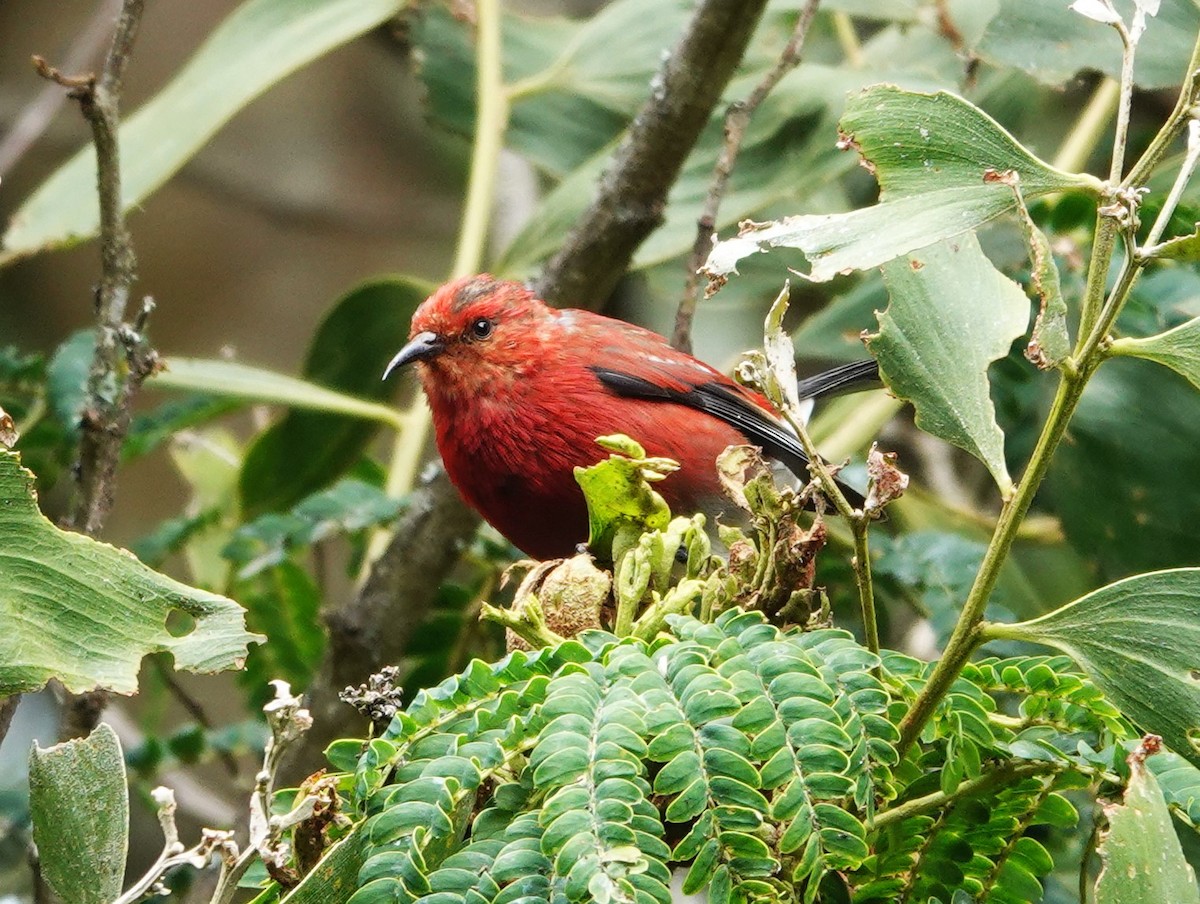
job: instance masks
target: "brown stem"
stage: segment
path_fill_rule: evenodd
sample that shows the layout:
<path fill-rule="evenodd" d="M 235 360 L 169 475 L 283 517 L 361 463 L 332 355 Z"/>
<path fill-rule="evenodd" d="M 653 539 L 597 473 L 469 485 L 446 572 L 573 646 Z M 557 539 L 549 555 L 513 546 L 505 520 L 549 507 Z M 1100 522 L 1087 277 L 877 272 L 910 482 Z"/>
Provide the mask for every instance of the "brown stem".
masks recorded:
<path fill-rule="evenodd" d="M 744 140 L 746 130 L 753 114 L 785 75 L 799 64 L 808 31 L 821 0 L 808 0 L 799 17 L 790 39 L 775 64 L 745 99 L 732 103 L 726 110 L 724 126 L 724 143 L 716 161 L 701 215 L 697 222 L 697 235 L 687 265 L 687 274 L 683 296 L 677 309 L 671 343 L 675 348 L 692 353 L 691 331 L 699 299 L 699 271 L 706 261 L 711 250 L 720 207 Z"/>
<path fill-rule="evenodd" d="M 123 322 L 136 270 L 136 260 L 124 217 L 118 139 L 120 90 L 143 10 L 145 0 L 125 0 L 101 74 L 71 91 L 91 127 L 96 156 L 100 215 L 101 277 L 96 294 L 96 347 L 88 381 L 88 394 L 82 419 L 77 493 L 70 521 L 73 527 L 91 535 L 97 533 L 112 505 L 115 475 L 123 439 L 128 430 L 130 395 L 144 374 L 143 356 L 133 354 L 132 328 Z M 49 76 L 60 82 L 64 80 L 50 69 Z"/>
<path fill-rule="evenodd" d="M 596 309 L 609 297 L 639 245 L 661 224 L 668 192 L 701 133 L 743 53 L 766 4 L 765 0 L 744 0 L 738 4 L 722 0 L 704 0 L 697 7 L 677 46 L 671 51 L 653 82 L 654 91 L 631 125 L 601 182 L 593 202 L 576 224 L 536 285 L 540 294 L 546 301 Z"/>
<path fill-rule="evenodd" d="M 33 61 L 40 75 L 68 88 L 91 128 L 96 157 L 100 219 L 101 275 L 95 298 L 97 327 L 94 355 L 88 378 L 87 397 L 82 415 L 76 494 L 69 522 L 72 527 L 93 536 L 99 531 L 112 505 L 116 469 L 130 419 L 130 397 L 153 367 L 154 355 L 139 334 L 144 317 L 140 317 L 136 328 L 125 322 L 126 307 L 135 278 L 136 261 L 124 218 L 118 139 L 120 91 L 143 11 L 145 0 L 124 0 L 100 76 L 67 77 L 36 56 Z M 64 704 L 60 734 L 65 738 L 87 735 L 97 723 L 107 701 L 105 691 L 69 697 Z"/>

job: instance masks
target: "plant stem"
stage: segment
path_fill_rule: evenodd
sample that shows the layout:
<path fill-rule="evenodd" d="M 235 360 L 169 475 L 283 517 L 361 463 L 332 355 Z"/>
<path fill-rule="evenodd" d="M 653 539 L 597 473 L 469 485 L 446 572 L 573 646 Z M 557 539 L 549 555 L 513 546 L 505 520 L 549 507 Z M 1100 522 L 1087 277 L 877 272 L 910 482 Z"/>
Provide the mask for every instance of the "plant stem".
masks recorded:
<path fill-rule="evenodd" d="M 1200 121 L 1192 117 L 1187 123 L 1188 131 L 1187 149 L 1184 160 L 1170 191 L 1159 213 L 1146 238 L 1139 256 L 1144 258 L 1153 256 L 1157 246 L 1178 204 L 1180 199 L 1200 160 Z"/>
<path fill-rule="evenodd" d="M 961 672 L 971 654 L 981 641 L 980 629 L 986 605 L 1024 517 L 1048 469 L 1052 457 L 1082 394 L 1090 371 L 1062 375 L 1050 411 L 1030 460 L 1011 498 L 1004 504 L 991 540 L 953 632 L 942 655 L 929 679 L 900 724 L 901 738 L 896 748 L 902 753 L 914 742 L 938 703 Z"/>
<path fill-rule="evenodd" d="M 466 196 L 450 278 L 454 279 L 476 273 L 482 265 L 495 189 L 496 176 L 509 114 L 509 101 L 503 83 L 500 14 L 499 0 L 477 0 L 476 92 L 477 102 L 475 129 Z M 404 427 L 394 443 L 387 483 L 388 495 L 399 497 L 412 489 L 431 424 L 430 414 L 422 399 L 416 398 L 406 415 Z M 372 538 L 371 546 L 378 556 L 386 542 L 386 534 Z M 377 556 L 368 556 L 366 561 L 371 561 Z"/>
<path fill-rule="evenodd" d="M 534 648 L 550 647 L 557 646 L 565 642 L 565 638 L 553 631 L 546 625 L 540 605 L 535 598 L 526 601 L 524 609 L 519 613 L 483 602 L 480 614 L 483 620 L 495 622 L 511 630 Z"/>
<path fill-rule="evenodd" d="M 1052 163 L 1054 168 L 1068 172 L 1078 172 L 1084 169 L 1115 110 L 1119 98 L 1120 84 L 1112 78 L 1104 77 L 1097 86 L 1083 112 L 1061 146 Z"/>
<path fill-rule="evenodd" d="M 860 43 L 852 20 L 848 13 L 836 10 L 833 14 L 833 21 L 837 38 L 847 62 L 851 68 L 857 69 L 862 68 L 864 61 Z"/>
<path fill-rule="evenodd" d="M 494 195 L 497 166 L 508 121 L 509 105 L 503 82 L 500 8 L 499 0 L 477 0 L 475 6 L 477 14 L 476 87 L 477 106 L 474 137 L 467 192 L 451 276 L 455 278 L 472 274 L 481 267 Z"/>
<path fill-rule="evenodd" d="M 1122 183 L 1123 188 L 1141 185 L 1160 161 L 1192 115 L 1192 109 L 1196 102 L 1197 87 L 1200 82 L 1200 35 L 1198 35 L 1184 77 L 1183 86 L 1173 109 L 1162 129 L 1157 133 L 1146 150 L 1130 170 Z"/>
<path fill-rule="evenodd" d="M 666 596 L 654 603 L 632 624 L 631 629 L 624 634 L 614 631 L 619 637 L 631 634 L 649 642 L 664 628 L 669 615 L 682 613 L 691 607 L 699 598 L 705 582 L 695 579 L 683 580 L 668 592 Z"/>
<path fill-rule="evenodd" d="M 864 633 L 867 648 L 878 655 L 880 651 L 880 642 L 873 593 L 873 583 L 868 540 L 868 520 L 864 517 L 860 518 L 856 516 L 852 521 L 854 536 L 854 556 L 852 562 L 858 586 Z"/>
<path fill-rule="evenodd" d="M 1094 231 L 1094 236 L 1083 298 L 1081 303 L 1079 335 L 1084 336 L 1089 334 L 1098 318 L 1103 305 L 1107 282 L 1107 278 L 1118 233 L 1118 224 L 1114 217 L 1098 211 Z"/>
<path fill-rule="evenodd" d="M 677 309 L 671 343 L 675 348 L 692 353 L 691 331 L 699 298 L 699 274 L 712 248 L 712 241 L 722 200 L 738 158 L 747 128 L 754 113 L 787 73 L 799 64 L 808 32 L 819 5 L 819 0 L 807 0 L 798 18 L 792 34 L 783 51 L 772 67 L 744 100 L 734 102 L 727 108 L 724 119 L 724 141 L 715 164 L 701 214 L 697 224 L 697 235 L 688 261 L 684 292 Z"/>
<path fill-rule="evenodd" d="M 1133 70 L 1137 40 L 1126 28 L 1123 22 L 1119 20 L 1114 25 L 1122 39 L 1122 66 L 1120 78 L 1117 116 L 1109 178 L 1110 182 L 1115 185 L 1121 181 L 1127 141 L 1133 88 Z"/>
<path fill-rule="evenodd" d="M 1031 761 L 1023 763 L 1008 764 L 972 779 L 961 782 L 952 792 L 938 791 L 906 801 L 876 815 L 872 827 L 876 830 L 911 817 L 936 810 L 941 810 L 950 803 L 1026 777 L 1058 771 L 1058 764 L 1040 761 Z"/>

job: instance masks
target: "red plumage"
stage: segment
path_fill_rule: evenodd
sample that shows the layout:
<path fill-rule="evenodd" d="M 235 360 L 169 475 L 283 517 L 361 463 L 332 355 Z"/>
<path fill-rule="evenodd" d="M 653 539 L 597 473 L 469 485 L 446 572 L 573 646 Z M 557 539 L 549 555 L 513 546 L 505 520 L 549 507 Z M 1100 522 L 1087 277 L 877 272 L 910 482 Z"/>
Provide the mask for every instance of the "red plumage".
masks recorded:
<path fill-rule="evenodd" d="M 482 275 L 453 281 L 437 290 L 414 314 L 410 343 L 394 358 L 391 368 L 415 360 L 433 413 L 437 444 L 449 476 L 469 504 L 522 551 L 539 558 L 570 555 L 588 535 L 585 501 L 573 475 L 573 467 L 591 465 L 607 454 L 594 442 L 597 436 L 623 432 L 641 443 L 649 454 L 678 460 L 681 470 L 655 486 L 676 513 L 703 511 L 711 516 L 726 507 L 714 463 L 725 447 L 750 441 L 765 446 L 788 437 L 766 399 L 691 356 L 673 349 L 663 338 L 651 331 L 583 310 L 556 310 L 544 304 L 522 285 Z"/>

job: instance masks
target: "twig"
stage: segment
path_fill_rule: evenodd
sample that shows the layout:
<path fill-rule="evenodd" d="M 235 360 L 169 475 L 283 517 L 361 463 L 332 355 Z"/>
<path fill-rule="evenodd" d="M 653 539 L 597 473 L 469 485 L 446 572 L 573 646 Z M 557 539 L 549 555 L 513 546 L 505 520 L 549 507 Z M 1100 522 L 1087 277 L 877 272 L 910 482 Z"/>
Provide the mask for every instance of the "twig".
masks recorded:
<path fill-rule="evenodd" d="M 249 844 L 240 851 L 232 832 L 203 828 L 201 842 L 187 850 L 180 840 L 175 818 L 176 804 L 173 791 L 161 786 L 153 792 L 164 837 L 163 850 L 151 868 L 113 904 L 134 904 L 152 893 L 162 893 L 162 880 L 170 870 L 185 864 L 201 870 L 215 853 L 221 857 L 221 871 L 211 899 L 212 904 L 229 904 L 237 892 L 238 882 L 256 858 L 278 857 L 282 832 L 313 816 L 317 803 L 317 795 L 301 793 L 292 809 L 283 815 L 272 815 L 274 786 L 283 752 L 311 727 L 312 719 L 285 681 L 272 681 L 276 697 L 262 708 L 272 733 L 265 748 L 262 767 L 257 774 L 250 805 Z"/>
<path fill-rule="evenodd" d="M 1138 30 L 1131 31 L 1118 16 L 1113 25 L 1122 40 L 1122 63 L 1114 143 L 1109 178 L 1112 184 L 1120 183 L 1124 165 L 1125 152 L 1128 135 L 1134 79 L 1134 64 L 1136 48 L 1140 34 Z"/>
<path fill-rule="evenodd" d="M 671 51 L 654 80 L 651 98 L 638 114 L 599 185 L 596 197 L 577 223 L 536 284 L 540 295 L 551 303 L 568 302 L 573 306 L 597 309 L 609 297 L 639 245 L 661 223 L 668 192 L 710 116 L 745 49 L 766 4 L 766 0 L 744 0 L 738 4 L 722 0 L 704 0 L 697 7 L 678 45 Z"/>
<path fill-rule="evenodd" d="M 807 34 L 821 0 L 808 0 L 801 12 L 789 41 L 775 64 L 745 99 L 730 104 L 725 113 L 723 145 L 716 161 L 701 215 L 697 223 L 697 234 L 688 263 L 684 293 L 677 309 L 671 343 L 674 347 L 688 352 L 692 351 L 691 331 L 699 298 L 699 272 L 712 249 L 712 243 L 720 206 L 738 157 L 750 119 L 758 108 L 785 75 L 799 64 Z"/>
<path fill-rule="evenodd" d="M 97 315 L 96 349 L 88 381 L 88 398 L 83 414 L 77 492 L 71 520 L 73 526 L 89 534 L 97 533 L 111 507 L 114 480 L 123 440 L 128 429 L 130 398 L 153 365 L 153 355 L 138 334 L 124 319 L 136 268 L 136 260 L 124 219 L 118 139 L 119 101 L 123 78 L 143 12 L 144 0 L 124 0 L 111 46 L 99 77 L 66 78 L 35 58 L 40 73 L 69 88 L 90 125 L 96 152 L 102 271 L 96 299 Z"/>
<path fill-rule="evenodd" d="M 1021 763 L 1010 763 L 972 779 L 965 780 L 950 792 L 938 791 L 906 801 L 876 814 L 873 825 L 876 830 L 911 817 L 936 810 L 942 810 L 951 803 L 1027 777 L 1060 771 L 1061 765 L 1048 761 L 1030 761 Z"/>
<path fill-rule="evenodd" d="M 0 140 L 0 178 L 5 177 L 36 142 L 52 120 L 63 98 L 62 92 L 47 84 L 21 111 L 13 121 L 8 133 Z M 120 7 L 120 0 L 107 0 L 97 5 L 93 13 L 72 42 L 65 55 L 65 67 L 71 71 L 81 69 L 98 53 L 109 33 L 110 26 Z"/>
<path fill-rule="evenodd" d="M 154 355 L 139 333 L 149 307 L 144 310 L 136 330 L 124 320 L 131 287 L 135 279 L 136 261 L 124 219 L 118 141 L 119 103 L 122 81 L 143 12 L 144 0 L 124 0 L 114 34 L 100 76 L 67 77 L 36 56 L 33 61 L 40 75 L 68 88 L 90 125 L 96 154 L 100 214 L 101 276 L 95 299 L 97 321 L 95 351 L 88 378 L 87 399 L 82 416 L 76 495 L 69 524 L 89 535 L 96 535 L 112 505 L 115 475 L 130 419 L 130 401 L 140 382 L 154 368 Z M 96 725 L 108 698 L 103 690 L 70 698 L 64 708 L 60 733 L 65 738 L 84 736 Z"/>
<path fill-rule="evenodd" d="M 211 900 L 213 904 L 229 904 L 237 892 L 239 881 L 256 858 L 261 857 L 265 860 L 278 856 L 281 833 L 310 817 L 314 811 L 316 798 L 302 793 L 291 810 L 284 815 L 272 815 L 274 786 L 285 751 L 312 728 L 313 720 L 307 709 L 302 708 L 300 699 L 293 696 L 287 681 L 274 680 L 276 698 L 263 707 L 271 733 L 264 752 L 263 764 L 256 777 L 250 808 L 249 844 L 236 858 L 226 858 L 223 862 L 220 876 Z"/>
<path fill-rule="evenodd" d="M 159 856 L 146 873 L 117 899 L 113 904 L 135 904 L 150 895 L 165 892 L 162 884 L 164 877 L 172 870 L 180 866 L 188 865 L 201 870 L 209 861 L 213 853 L 217 853 L 227 862 L 237 857 L 237 847 L 233 840 L 233 832 L 203 829 L 201 842 L 187 850 L 180 840 L 175 819 L 176 805 L 174 794 L 168 787 L 158 787 L 151 793 L 158 807 L 157 815 L 164 835 L 164 846 Z"/>
<path fill-rule="evenodd" d="M 1183 163 L 1168 195 L 1140 250 L 1139 255 L 1144 258 L 1152 257 L 1159 251 L 1158 244 L 1182 196 L 1200 161 L 1200 121 L 1191 118 L 1188 123 L 1187 149 Z"/>

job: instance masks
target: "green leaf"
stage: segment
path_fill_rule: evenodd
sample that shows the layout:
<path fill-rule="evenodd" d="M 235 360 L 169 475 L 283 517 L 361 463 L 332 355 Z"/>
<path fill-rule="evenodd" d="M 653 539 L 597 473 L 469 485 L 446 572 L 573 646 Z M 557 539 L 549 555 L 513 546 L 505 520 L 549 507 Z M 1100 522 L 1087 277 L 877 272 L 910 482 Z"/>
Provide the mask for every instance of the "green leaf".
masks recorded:
<path fill-rule="evenodd" d="M 400 502 L 387 496 L 382 489 L 358 480 L 344 479 L 328 489 L 308 497 L 286 515 L 267 514 L 239 528 L 223 551 L 224 557 L 240 566 L 238 578 L 245 579 L 284 561 L 289 554 L 336 534 L 357 531 L 392 519 L 399 513 Z"/>
<path fill-rule="evenodd" d="M 264 369 L 229 361 L 171 357 L 166 360 L 164 369 L 147 380 L 147 387 L 156 388 L 195 391 L 251 401 L 333 413 L 390 424 L 398 428 L 403 424 L 400 413 L 388 406 L 370 402 L 330 390 L 306 381 Z"/>
<path fill-rule="evenodd" d="M 1013 489 L 1004 459 L 1004 436 L 996 422 L 987 374 L 988 364 L 1006 356 L 1013 341 L 1025 331 L 1029 315 L 1029 302 L 1019 286 L 996 270 L 980 248 L 973 233 L 926 249 L 883 267 L 892 303 L 879 317 L 880 331 L 866 340 L 892 393 L 915 404 L 917 426 L 968 451 L 987 466 L 1005 498 Z"/>
<path fill-rule="evenodd" d="M 54 526 L 38 510 L 32 474 L 20 466 L 19 455 L 0 451 L 0 614 L 7 628 L 0 636 L 0 695 L 36 690 L 55 677 L 75 693 L 102 686 L 123 694 L 137 690 L 137 674 L 143 655 L 166 650 L 173 655 L 175 669 L 208 672 L 241 667 L 249 644 L 261 639 L 245 631 L 243 609 L 230 599 L 186 586 L 151 570 L 127 552 Z"/>
<path fill-rule="evenodd" d="M 72 740 L 44 749 L 33 744 L 29 760 L 30 810 L 42 874 L 59 899 L 77 904 L 107 904 L 120 895 L 128 845 L 129 802 L 121 746 L 114 730 L 103 722 L 87 738 Z"/>
<path fill-rule="evenodd" d="M 407 338 L 413 312 L 435 287 L 407 276 L 368 281 L 338 299 L 312 338 L 304 368 L 305 378 L 321 386 L 362 399 L 358 404 L 388 416 L 370 421 L 303 410 L 289 412 L 282 420 L 258 437 L 247 453 L 239 481 L 243 508 L 251 515 L 285 509 L 337 480 L 358 460 L 382 421 L 404 429 L 403 414 L 382 403 L 394 395 L 394 383 L 381 381 L 384 368 Z"/>
<path fill-rule="evenodd" d="M 164 89 L 126 120 L 120 130 L 123 204 L 126 209 L 135 207 L 166 181 L 210 139 L 231 117 L 278 81 L 336 47 L 385 22 L 402 8 L 404 0 L 246 0 L 218 27 Z M 99 210 L 95 201 L 95 153 L 90 143 L 44 182 L 13 216 L 0 246 L 0 264 L 49 248 L 72 244 L 96 234 Z"/>
<path fill-rule="evenodd" d="M 1044 486 L 1072 545 L 1095 563 L 1101 576 L 1110 580 L 1137 572 L 1197 564 L 1195 514 L 1200 508 L 1200 482 L 1184 477 L 1195 471 L 1196 449 L 1200 447 L 1200 394 L 1179 376 L 1153 363 L 1124 359 L 1106 363 L 1091 379 L 1069 427 L 1069 442 L 1061 443 Z"/>
<path fill-rule="evenodd" d="M 650 481 L 662 480 L 679 466 L 668 459 L 646 457 L 645 450 L 636 442 L 623 435 L 598 438 L 598 446 L 614 453 L 606 459 L 586 468 L 576 467 L 575 478 L 585 494 L 589 517 L 589 547 L 595 555 L 617 558 L 620 552 L 612 548 L 619 537 L 632 537 L 634 542 L 645 532 L 665 529 L 670 520 L 670 512 L 663 498 L 651 487 Z"/>
<path fill-rule="evenodd" d="M 1098 70 L 1114 78 L 1120 75 L 1122 54 L 1120 38 L 1113 28 L 1091 20 L 1069 9 L 1069 4 L 1036 0 L 1001 0 L 999 13 L 990 21 L 976 52 L 987 61 L 1024 70 L 1045 84 L 1060 86 L 1082 70 Z M 1191 0 L 1163 0 L 1159 14 L 1149 21 L 1135 60 L 1135 83 L 1144 89 L 1159 89 L 1179 85 L 1185 74 L 1195 36 L 1200 27 L 1200 12 Z M 1116 7 L 1128 23 L 1133 3 L 1119 0 Z"/>
<path fill-rule="evenodd" d="M 1052 646 L 1070 655 L 1114 704 L 1141 729 L 1161 735 L 1173 751 L 1200 765 L 1200 686 L 1194 677 L 1200 669 L 1200 568 L 1161 571 L 1139 575 L 1111 584 L 1039 618 L 1012 625 L 992 625 L 986 630 L 989 637 L 1016 639 Z"/>
<path fill-rule="evenodd" d="M 1158 783 L 1139 755 L 1135 754 L 1131 759 L 1131 775 L 1123 804 L 1106 807 L 1110 828 L 1099 850 L 1104 864 L 1095 886 L 1095 904 L 1141 904 L 1152 901 L 1192 904 L 1200 901 L 1200 893 L 1193 870 L 1187 863 Z"/>
<path fill-rule="evenodd" d="M 1196 223 L 1197 229 L 1190 234 L 1177 236 L 1165 241 L 1151 249 L 1146 249 L 1147 253 L 1156 258 L 1168 259 L 1194 263 L 1200 260 L 1200 223 Z"/>
<path fill-rule="evenodd" d="M 82 329 L 75 332 L 56 349 L 47 367 L 46 374 L 46 387 L 49 404 L 60 424 L 72 433 L 77 430 L 87 396 L 87 382 L 95 345 L 95 331 L 91 329 Z"/>
<path fill-rule="evenodd" d="M 281 904 L 333 904 L 346 901 L 356 889 L 358 874 L 365 860 L 368 847 L 367 833 L 359 825 L 326 852 L 318 863 L 291 892 L 281 899 Z"/>
<path fill-rule="evenodd" d="M 1113 341 L 1110 351 L 1114 354 L 1146 358 L 1170 368 L 1188 379 L 1196 388 L 1200 390 L 1200 317 L 1196 317 L 1166 332 L 1143 338 L 1123 338 Z"/>
<path fill-rule="evenodd" d="M 704 269 L 718 279 L 733 273 L 739 260 L 772 246 L 802 249 L 812 266 L 807 278 L 820 283 L 850 270 L 868 269 L 933 243 L 974 229 L 1017 205 L 1013 191 L 994 177 L 1000 173 L 1016 173 L 1025 199 L 1074 188 L 1099 194 L 1101 184 L 1092 176 L 1062 173 L 1037 159 L 983 111 L 947 91 L 929 94 L 906 91 L 890 85 L 875 85 L 850 99 L 840 123 L 844 146 L 856 148 L 880 182 L 880 203 L 873 207 L 837 214 L 792 216 L 776 222 L 748 224 L 736 238 L 717 243 Z"/>

